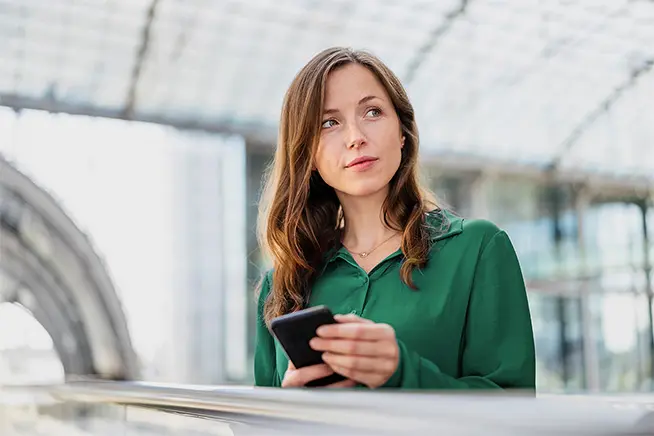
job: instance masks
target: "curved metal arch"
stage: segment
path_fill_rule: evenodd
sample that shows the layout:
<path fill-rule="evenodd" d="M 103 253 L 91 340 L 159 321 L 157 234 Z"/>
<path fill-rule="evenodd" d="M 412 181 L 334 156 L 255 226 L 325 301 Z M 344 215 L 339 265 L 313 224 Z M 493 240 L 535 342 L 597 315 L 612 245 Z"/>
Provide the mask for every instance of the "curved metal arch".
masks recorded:
<path fill-rule="evenodd" d="M 8 232 L 1 232 L 2 238 L 2 257 L 0 261 L 0 269 L 8 276 L 12 278 L 14 288 L 5 300 L 19 303 L 31 312 L 34 317 L 45 329 L 52 339 L 56 351 L 66 374 L 79 375 L 96 373 L 92 351 L 79 314 L 80 309 L 69 297 L 70 293 L 60 286 L 44 265 L 20 243 L 16 237 Z"/>
<path fill-rule="evenodd" d="M 0 267 L 12 280 L 14 288 L 26 288 L 34 301 L 21 301 L 20 292 L 14 292 L 8 297 L 25 305 L 50 334 L 67 376 L 95 376 L 114 380 L 138 378 L 138 367 L 123 310 L 105 266 L 86 237 L 51 196 L 14 167 L 0 155 Z"/>

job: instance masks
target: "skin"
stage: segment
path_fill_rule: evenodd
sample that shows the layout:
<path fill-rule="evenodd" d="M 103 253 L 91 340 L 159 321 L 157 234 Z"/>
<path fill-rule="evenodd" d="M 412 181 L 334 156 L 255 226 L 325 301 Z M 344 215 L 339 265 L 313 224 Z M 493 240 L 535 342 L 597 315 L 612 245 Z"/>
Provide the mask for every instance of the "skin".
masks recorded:
<path fill-rule="evenodd" d="M 364 270 L 369 271 L 379 262 L 399 247 L 401 235 L 384 225 L 381 212 L 383 203 L 388 193 L 390 181 L 399 168 L 404 140 L 398 116 L 384 87 L 368 69 L 356 64 L 349 64 L 330 73 L 326 83 L 321 135 L 314 159 L 314 168 L 328 185 L 334 188 L 343 208 L 346 225 L 342 244 L 352 252 L 375 250 L 371 255 L 362 259 L 354 257 Z M 311 381 L 336 372 L 348 378 L 329 387 L 351 387 L 358 383 L 374 388 L 381 386 L 393 375 L 399 365 L 399 351 L 394 329 L 390 325 L 377 323 L 354 315 L 336 315 L 336 324 L 320 327 L 309 345 L 322 353 L 325 364 L 296 369 L 290 363 L 281 387 L 300 387 Z M 356 169 L 347 165 L 360 156 L 372 157 L 374 161 Z"/>
<path fill-rule="evenodd" d="M 401 159 L 402 138 L 399 120 L 389 97 L 384 88 L 367 68 L 356 64 L 350 64 L 331 73 L 327 80 L 325 94 L 325 104 L 321 134 L 315 157 L 314 165 L 325 182 L 336 190 L 340 200 L 356 201 L 362 197 L 371 197 L 381 193 L 384 198 L 388 191 L 388 184 L 398 169 Z M 368 156 L 378 159 L 373 167 L 364 172 L 358 172 L 346 166 L 354 159 L 361 156 Z"/>

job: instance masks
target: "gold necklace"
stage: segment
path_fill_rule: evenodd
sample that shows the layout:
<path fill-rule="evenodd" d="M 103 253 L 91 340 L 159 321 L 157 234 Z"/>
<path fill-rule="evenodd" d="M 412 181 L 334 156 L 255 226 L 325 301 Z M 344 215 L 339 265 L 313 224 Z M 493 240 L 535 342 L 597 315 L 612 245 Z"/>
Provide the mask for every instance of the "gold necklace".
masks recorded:
<path fill-rule="evenodd" d="M 383 241 L 371 249 L 367 251 L 359 252 L 355 252 L 351 250 L 344 244 L 342 245 L 352 254 L 353 254 L 357 255 L 362 258 L 366 258 L 368 256 L 378 248 L 396 236 L 396 234 L 393 234 L 388 238 Z"/>

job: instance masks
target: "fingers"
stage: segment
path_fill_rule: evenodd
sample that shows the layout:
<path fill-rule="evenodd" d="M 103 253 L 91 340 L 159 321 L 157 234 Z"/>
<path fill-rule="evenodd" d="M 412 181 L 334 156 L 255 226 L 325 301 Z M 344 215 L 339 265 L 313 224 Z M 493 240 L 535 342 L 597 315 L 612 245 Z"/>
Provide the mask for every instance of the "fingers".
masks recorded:
<path fill-rule="evenodd" d="M 326 364 L 317 365 L 296 369 L 289 361 L 289 369 L 286 373 L 282 382 L 282 387 L 287 388 L 302 387 L 311 381 L 328 376 L 334 373 L 334 370 Z M 356 386 L 357 381 L 349 380 L 343 380 L 324 387 L 329 388 L 347 388 Z"/>
<path fill-rule="evenodd" d="M 359 373 L 393 373 L 397 365 L 396 360 L 392 358 L 386 358 L 370 357 L 325 353 L 323 359 L 333 370 L 349 378 L 354 372 Z M 347 374 L 340 372 L 344 370 Z"/>
<path fill-rule="evenodd" d="M 328 376 L 335 372 L 326 364 L 320 364 L 287 371 L 282 382 L 282 387 L 300 387 L 305 386 L 308 382 Z"/>
<path fill-rule="evenodd" d="M 382 373 L 373 372 L 369 372 L 343 367 L 334 367 L 335 372 L 339 373 L 350 380 L 361 383 L 371 388 L 375 388 L 383 385 L 389 379 L 389 375 Z"/>
<path fill-rule="evenodd" d="M 340 323 L 365 323 L 369 324 L 374 323 L 374 322 L 368 319 L 362 318 L 356 315 L 352 314 L 347 314 L 343 315 L 337 314 L 338 315 L 334 315 L 335 320 Z"/>
<path fill-rule="evenodd" d="M 323 351 L 322 357 L 324 361 L 332 370 L 357 383 L 361 383 L 371 388 L 382 386 L 395 372 L 399 364 L 399 349 L 394 329 L 388 324 L 377 323 L 354 315 L 339 315 L 334 317 L 338 323 L 321 326 L 317 331 L 317 337 L 313 338 L 310 343 L 311 347 L 318 351 Z"/>
<path fill-rule="evenodd" d="M 346 388 L 355 387 L 357 383 L 353 380 L 348 379 L 346 380 L 345 380 L 328 385 L 326 388 Z"/>
<path fill-rule="evenodd" d="M 377 323 L 351 322 L 340 322 L 336 324 L 323 325 L 317 329 L 317 335 L 322 338 L 336 338 L 343 339 L 366 340 L 373 341 L 394 339 L 395 335 L 393 328 L 386 324 Z"/>
<path fill-rule="evenodd" d="M 386 357 L 391 358 L 395 356 L 395 347 L 389 346 L 390 342 L 369 341 L 342 339 L 328 339 L 315 337 L 310 341 L 310 345 L 314 350 L 340 354 L 364 356 L 369 356 Z"/>

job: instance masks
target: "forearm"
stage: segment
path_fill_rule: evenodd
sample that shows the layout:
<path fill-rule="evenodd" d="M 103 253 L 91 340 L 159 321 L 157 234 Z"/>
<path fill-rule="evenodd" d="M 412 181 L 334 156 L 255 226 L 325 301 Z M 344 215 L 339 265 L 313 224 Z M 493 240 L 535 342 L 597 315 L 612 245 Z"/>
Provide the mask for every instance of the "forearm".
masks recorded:
<path fill-rule="evenodd" d="M 410 390 L 417 389 L 460 390 L 470 389 L 475 390 L 480 389 L 499 389 L 503 388 L 492 379 L 492 375 L 486 376 L 467 376 L 456 378 L 442 372 L 436 364 L 422 357 L 415 352 L 407 349 L 405 345 L 400 341 L 398 341 L 400 353 L 400 358 L 398 368 L 394 374 L 383 387 L 406 389 Z"/>

